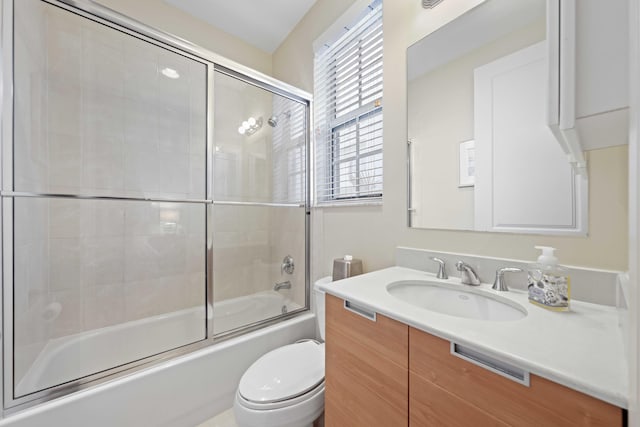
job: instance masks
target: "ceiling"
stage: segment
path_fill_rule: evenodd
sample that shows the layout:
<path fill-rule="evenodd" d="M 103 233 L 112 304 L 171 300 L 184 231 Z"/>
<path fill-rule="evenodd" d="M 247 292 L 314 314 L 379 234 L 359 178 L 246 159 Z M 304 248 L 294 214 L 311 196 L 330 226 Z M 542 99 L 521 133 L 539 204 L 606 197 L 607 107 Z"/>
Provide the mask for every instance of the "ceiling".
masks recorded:
<path fill-rule="evenodd" d="M 268 53 L 272 53 L 281 43 L 311 7 L 317 0 L 164 0 L 165 2 L 194 16 Z"/>

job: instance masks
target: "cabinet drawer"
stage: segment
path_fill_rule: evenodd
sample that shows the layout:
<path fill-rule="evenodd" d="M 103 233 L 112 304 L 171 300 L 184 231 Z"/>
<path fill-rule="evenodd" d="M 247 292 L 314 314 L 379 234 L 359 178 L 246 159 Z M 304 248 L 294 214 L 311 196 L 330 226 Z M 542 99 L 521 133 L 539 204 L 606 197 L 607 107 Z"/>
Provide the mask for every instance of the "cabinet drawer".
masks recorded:
<path fill-rule="evenodd" d="M 359 426 L 406 427 L 408 418 L 408 326 L 380 315 L 374 321 L 345 309 L 343 300 L 326 294 L 326 337 L 325 422 L 326 427 Z"/>
<path fill-rule="evenodd" d="M 469 404 L 490 412 L 492 416 L 512 425 L 523 426 L 621 426 L 623 414 L 620 408 L 534 375 L 530 375 L 530 387 L 526 387 L 450 354 L 450 346 L 449 342 L 410 327 L 410 343 L 409 368 L 411 373 L 415 374 L 460 398 Z"/>
<path fill-rule="evenodd" d="M 506 427 L 509 425 L 494 417 L 490 414 L 464 401 L 460 398 L 426 380 L 414 373 L 410 373 L 410 418 L 409 427 L 437 426 L 458 427 L 479 426 L 494 427 Z"/>

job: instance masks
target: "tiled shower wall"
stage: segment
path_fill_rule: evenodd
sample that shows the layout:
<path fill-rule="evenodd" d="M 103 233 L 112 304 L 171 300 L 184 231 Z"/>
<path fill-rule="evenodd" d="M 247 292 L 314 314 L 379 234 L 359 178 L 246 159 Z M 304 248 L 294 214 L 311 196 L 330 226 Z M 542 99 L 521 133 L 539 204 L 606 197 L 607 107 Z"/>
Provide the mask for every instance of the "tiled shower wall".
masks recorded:
<path fill-rule="evenodd" d="M 252 206 L 216 206 L 214 217 L 214 302 L 253 294 L 259 292 L 272 290 L 277 282 L 291 281 L 292 289 L 279 291 L 284 295 L 290 298 L 301 307 L 305 304 L 305 213 L 303 208 Z M 281 272 L 281 264 L 286 254 L 294 257 L 295 269 L 292 275 Z"/>
<path fill-rule="evenodd" d="M 50 6 L 41 17 L 43 24 L 28 40 L 18 38 L 16 48 L 16 63 L 30 63 L 31 75 L 21 77 L 16 69 L 16 82 L 22 85 L 22 96 L 16 97 L 16 117 L 29 119 L 16 128 L 15 161 L 15 190 L 22 191 L 93 194 L 204 199 L 205 179 L 205 144 L 206 70 L 205 65 Z M 33 31 L 32 14 L 21 14 L 22 6 L 16 9 L 16 27 L 24 23 L 27 28 L 17 34 Z M 167 68 L 176 70 L 180 77 L 176 79 L 167 78 L 160 71 Z M 25 0 L 26 3 L 39 3 L 35 0 Z"/>
<path fill-rule="evenodd" d="M 256 203 L 300 203 L 304 201 L 304 191 L 298 183 L 298 194 L 288 194 L 286 189 L 294 186 L 295 182 L 289 183 L 290 176 L 296 175 L 304 183 L 304 175 L 300 173 L 301 159 L 287 157 L 291 150 L 299 154 L 298 144 L 304 146 L 304 106 L 300 104 L 226 75 L 217 74 L 215 82 L 215 111 L 214 200 L 221 201 Z M 213 234 L 214 256 L 214 301 L 220 301 L 272 290 L 277 282 L 290 281 L 293 289 L 279 291 L 303 307 L 305 299 L 305 257 L 304 208 L 239 205 L 214 205 Z M 238 131 L 239 125 L 251 116 L 262 122 L 262 127 L 252 134 L 241 135 Z M 293 275 L 282 274 L 280 267 L 285 255 L 292 255 L 297 266 Z M 272 116 L 277 118 L 278 125 L 272 128 L 267 122 Z M 291 133 L 293 120 L 296 120 L 297 137 Z M 292 111 L 297 115 L 286 114 Z"/>
<path fill-rule="evenodd" d="M 35 0 L 15 2 L 15 64 L 14 189 L 19 192 L 197 199 L 205 199 L 206 71 L 205 65 L 103 26 Z M 15 377 L 17 382 L 49 340 L 155 315 L 197 306 L 205 308 L 205 204 L 19 197 L 13 200 L 14 216 Z M 177 71 L 181 78 L 169 79 L 159 72 L 168 67 Z"/>

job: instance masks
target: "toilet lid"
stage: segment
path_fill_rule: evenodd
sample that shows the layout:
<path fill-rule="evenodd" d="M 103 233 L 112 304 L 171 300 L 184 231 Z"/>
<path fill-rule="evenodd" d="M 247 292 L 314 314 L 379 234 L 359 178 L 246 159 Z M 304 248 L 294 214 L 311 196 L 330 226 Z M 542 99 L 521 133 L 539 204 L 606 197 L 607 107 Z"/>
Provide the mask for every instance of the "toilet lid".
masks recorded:
<path fill-rule="evenodd" d="M 305 393 L 313 389 L 324 380 L 324 345 L 311 341 L 306 341 L 299 343 L 288 345 L 278 348 L 264 355 L 251 365 L 240 380 L 239 391 L 242 397 L 250 401 L 262 403 L 271 403 L 289 399 Z"/>

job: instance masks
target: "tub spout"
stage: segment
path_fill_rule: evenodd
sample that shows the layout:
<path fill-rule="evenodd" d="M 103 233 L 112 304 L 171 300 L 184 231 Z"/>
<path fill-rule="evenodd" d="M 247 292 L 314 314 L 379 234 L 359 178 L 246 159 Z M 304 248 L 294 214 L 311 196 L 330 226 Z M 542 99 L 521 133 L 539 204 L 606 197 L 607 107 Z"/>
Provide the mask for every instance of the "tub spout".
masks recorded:
<path fill-rule="evenodd" d="M 282 289 L 291 289 L 292 286 L 290 281 L 283 281 L 285 282 L 276 283 L 274 286 L 274 291 L 278 291 Z"/>

